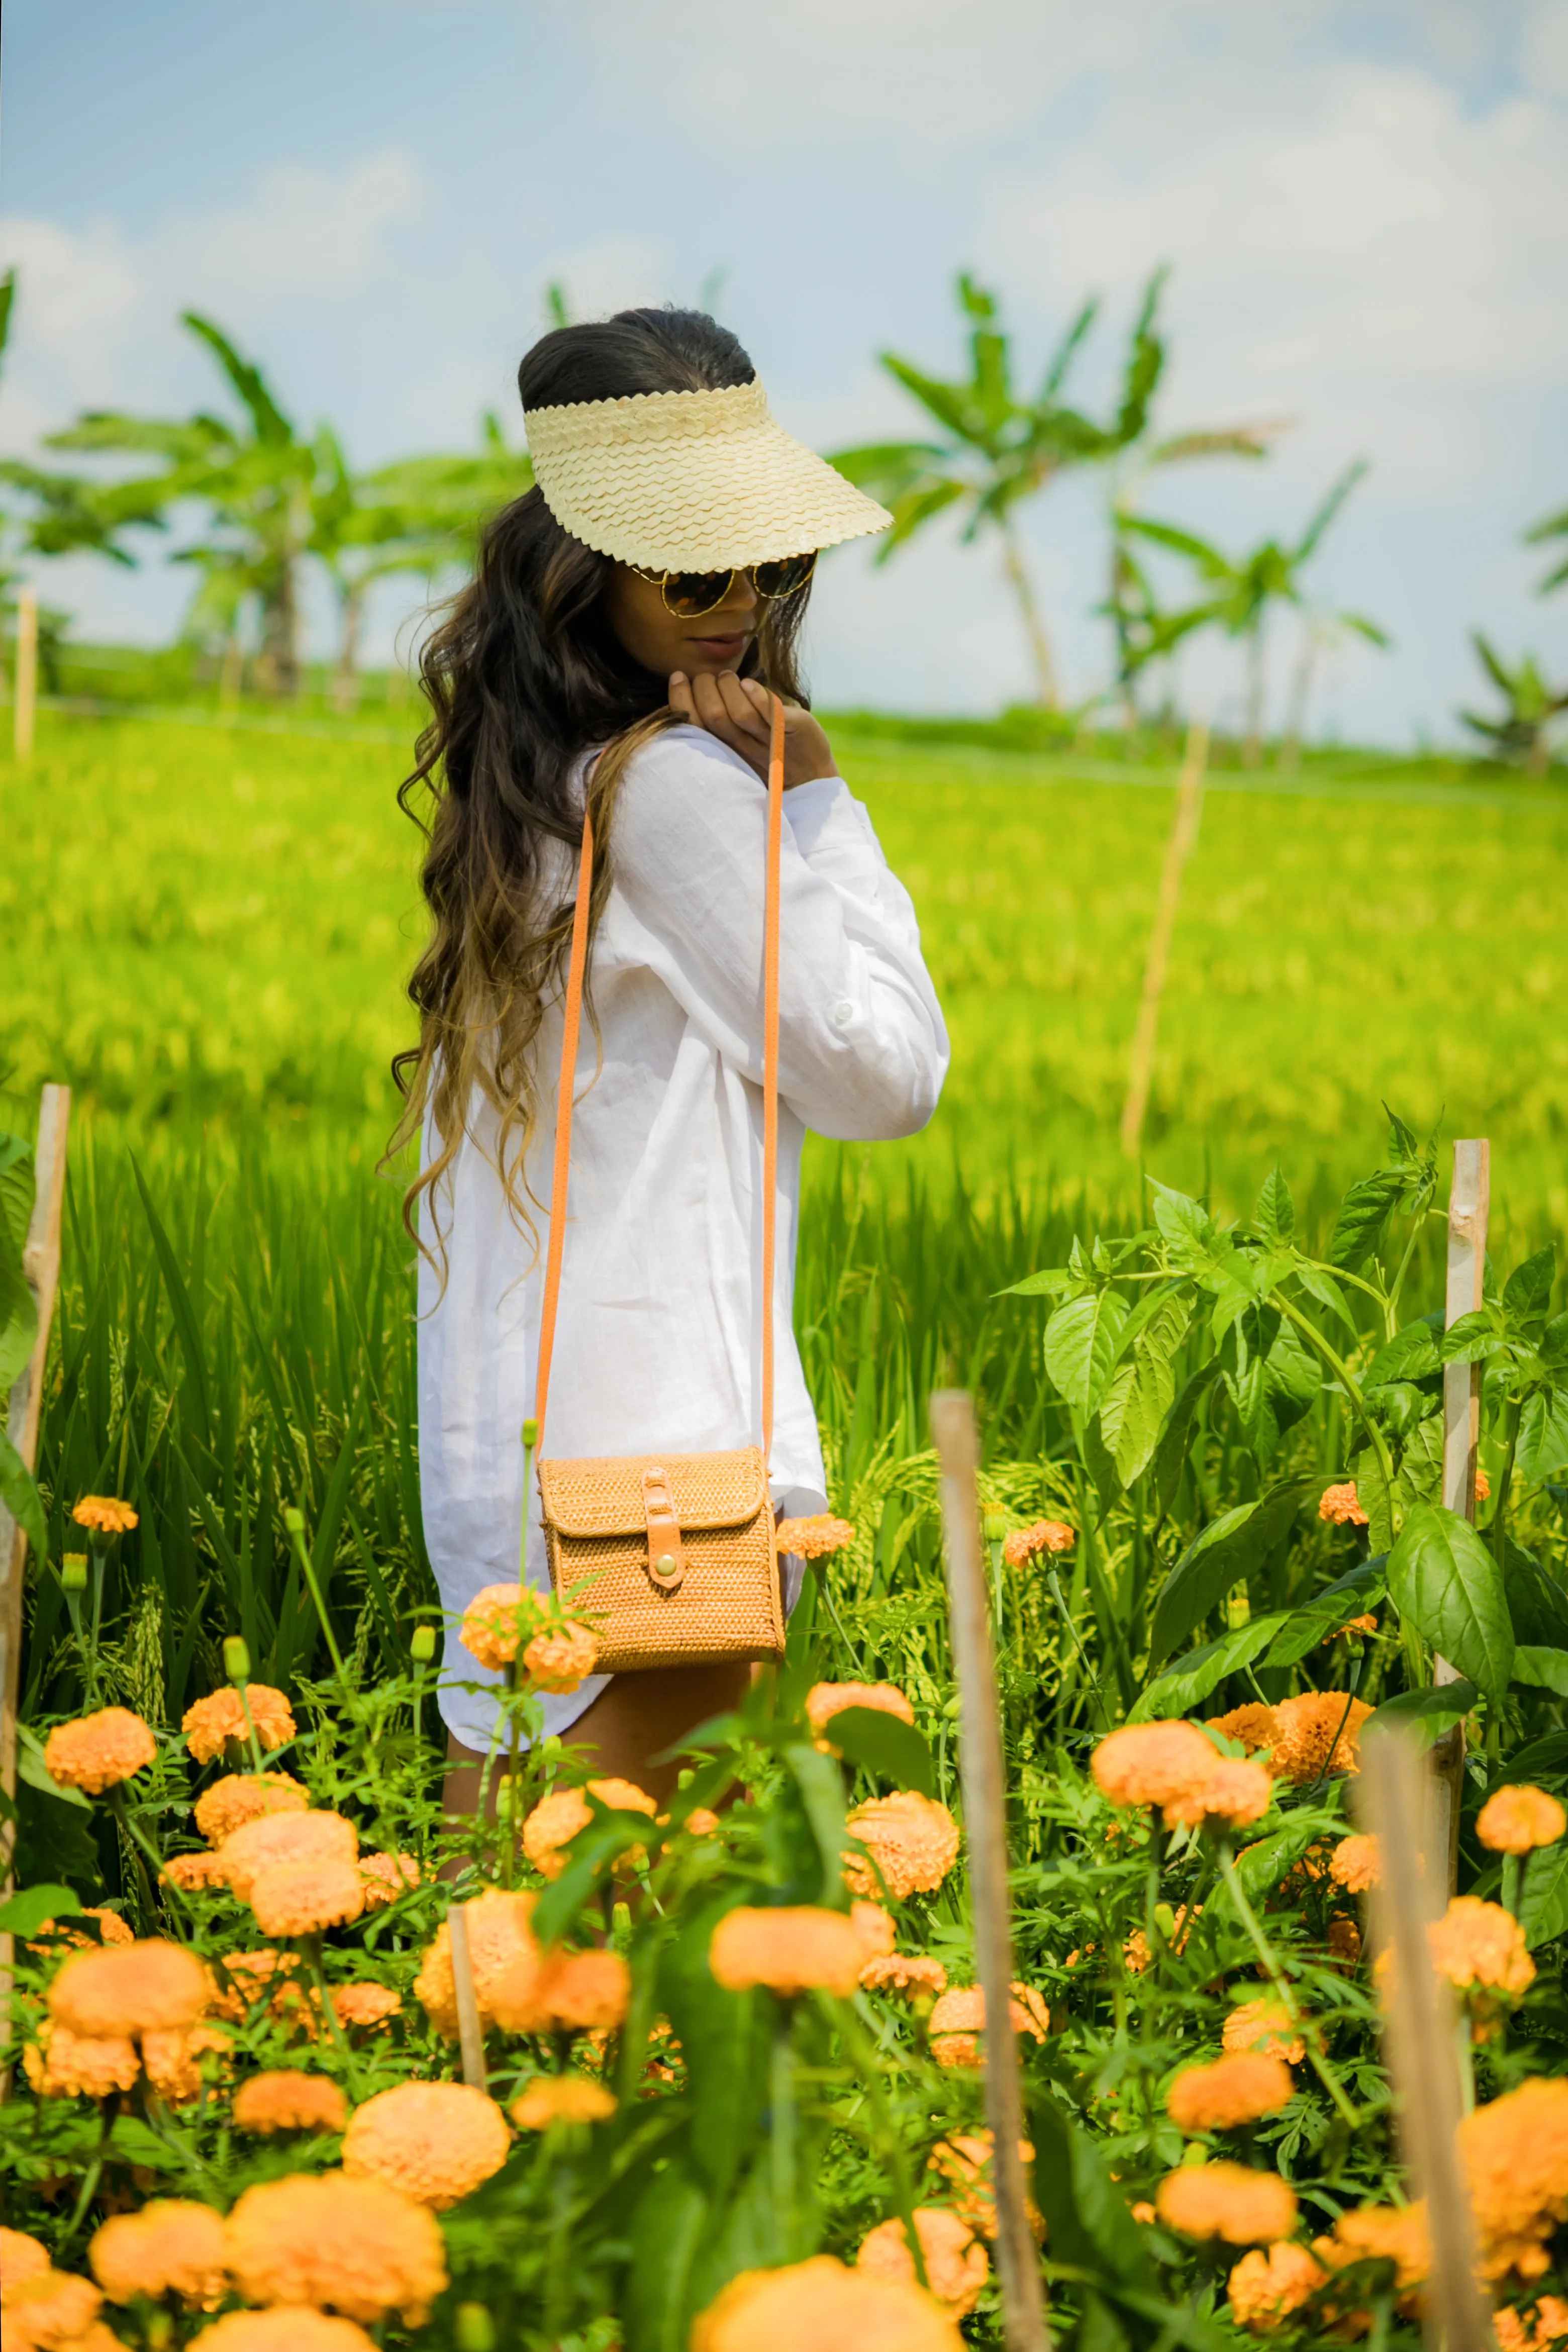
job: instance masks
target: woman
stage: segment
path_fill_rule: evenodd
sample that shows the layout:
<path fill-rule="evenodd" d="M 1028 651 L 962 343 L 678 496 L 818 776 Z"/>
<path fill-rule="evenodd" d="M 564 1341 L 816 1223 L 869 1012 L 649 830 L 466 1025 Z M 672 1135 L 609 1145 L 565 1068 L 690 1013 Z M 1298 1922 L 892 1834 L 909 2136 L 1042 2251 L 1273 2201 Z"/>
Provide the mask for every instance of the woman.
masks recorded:
<path fill-rule="evenodd" d="M 426 646 L 422 679 L 434 713 L 403 798 L 424 787 L 435 803 L 422 877 L 435 930 L 409 985 L 422 1019 L 401 1137 L 423 1136 L 422 1168 L 408 1197 L 420 1238 L 419 1412 L 424 1530 L 447 1612 L 455 1616 L 483 1585 L 516 1579 L 524 1496 L 520 1426 L 533 1412 L 566 953 L 586 792 L 595 836 L 587 1023 L 577 1067 L 569 1205 L 550 1390 L 550 1453 L 561 1456 L 721 1449 L 755 1441 L 760 1367 L 763 952 L 770 694 L 785 701 L 773 1497 L 786 1516 L 826 1509 L 822 1454 L 790 1324 L 801 1149 L 805 1130 L 854 1139 L 907 1135 L 931 1117 L 946 1068 L 947 1041 L 910 906 L 807 706 L 795 658 L 816 549 L 885 527 L 890 518 L 773 424 L 750 361 L 734 338 L 700 313 L 647 310 L 548 333 L 522 360 L 519 379 L 537 485 L 488 525 L 474 580 Z M 747 1668 L 730 1661 L 590 1679 L 544 1710 L 594 1768 L 666 1795 L 675 1769 L 648 1760 L 742 1694 Z M 450 1738 L 449 1801 L 470 1807 L 494 1713 L 480 1672 L 449 1633 L 440 1699 Z M 548 1590 L 537 1493 L 529 1496 L 528 1578 Z"/>

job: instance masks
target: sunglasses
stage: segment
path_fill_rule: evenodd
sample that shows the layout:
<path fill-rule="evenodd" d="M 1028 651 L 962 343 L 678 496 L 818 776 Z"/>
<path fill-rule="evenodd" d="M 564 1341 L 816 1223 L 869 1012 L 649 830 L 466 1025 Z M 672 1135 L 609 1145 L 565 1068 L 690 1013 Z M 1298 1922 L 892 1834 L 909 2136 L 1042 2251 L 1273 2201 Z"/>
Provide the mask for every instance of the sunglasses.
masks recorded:
<path fill-rule="evenodd" d="M 759 597 L 771 601 L 786 598 L 800 592 L 811 579 L 816 560 L 816 550 L 785 559 L 713 572 L 650 572 L 633 566 L 638 577 L 660 586 L 665 607 L 677 617 L 696 618 L 714 610 L 723 602 L 739 572 L 745 572 Z"/>

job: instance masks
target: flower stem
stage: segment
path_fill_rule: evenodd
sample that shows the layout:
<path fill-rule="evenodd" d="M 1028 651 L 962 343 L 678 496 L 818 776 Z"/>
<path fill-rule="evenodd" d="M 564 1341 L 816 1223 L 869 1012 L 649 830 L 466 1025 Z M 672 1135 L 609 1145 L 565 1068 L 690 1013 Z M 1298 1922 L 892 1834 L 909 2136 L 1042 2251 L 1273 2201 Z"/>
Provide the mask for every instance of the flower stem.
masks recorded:
<path fill-rule="evenodd" d="M 360 2095 L 357 2068 L 353 2052 L 331 2001 L 322 1966 L 320 1934 L 311 1934 L 300 1938 L 328 2026 L 344 2067 L 351 2099 L 357 2104 Z"/>
<path fill-rule="evenodd" d="M 1334 1372 L 1364 1430 L 1377 1460 L 1383 1482 L 1391 1533 L 1397 1536 L 1400 1528 L 1395 1525 L 1393 1496 L 1394 1466 L 1385 1440 L 1372 1420 L 1359 1385 L 1344 1362 L 1310 1318 L 1283 1296 L 1276 1292 L 1273 1302 L 1315 1348 Z"/>
<path fill-rule="evenodd" d="M 796 2229 L 796 2121 L 792 2042 L 793 2004 L 783 2002 L 773 2039 L 770 2062 L 770 2168 L 777 2261 L 787 2264 L 793 2258 Z"/>
<path fill-rule="evenodd" d="M 1246 1895 L 1227 1844 L 1219 1848 L 1220 1868 L 1225 1883 L 1267 1974 L 1294 2027 L 1303 2037 L 1309 2060 L 1343 2120 L 1353 2129 L 1362 2119 L 1320 2049 L 1315 2030 L 1304 2024 L 1292 1990 L 1272 1948 Z"/>

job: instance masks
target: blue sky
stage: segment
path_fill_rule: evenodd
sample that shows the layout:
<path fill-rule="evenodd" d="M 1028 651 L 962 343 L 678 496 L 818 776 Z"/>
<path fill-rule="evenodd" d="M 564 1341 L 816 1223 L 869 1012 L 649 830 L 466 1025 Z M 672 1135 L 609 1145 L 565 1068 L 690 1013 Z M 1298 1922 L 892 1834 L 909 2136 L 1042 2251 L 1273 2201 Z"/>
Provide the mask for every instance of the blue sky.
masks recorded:
<path fill-rule="evenodd" d="M 1086 290 L 1106 300 L 1079 389 L 1101 404 L 1142 281 L 1165 260 L 1173 354 L 1161 415 L 1170 428 L 1280 415 L 1294 420 L 1266 467 L 1207 466 L 1150 487 L 1145 504 L 1236 545 L 1298 529 L 1329 479 L 1359 455 L 1373 469 L 1324 551 L 1315 593 L 1375 614 L 1397 640 L 1387 656 L 1347 645 L 1326 663 L 1317 716 L 1343 733 L 1394 742 L 1452 734 L 1454 703 L 1473 695 L 1472 625 L 1568 670 L 1568 593 L 1542 604 L 1521 530 L 1568 497 L 1568 0 L 270 0 L 263 11 L 175 0 L 8 0 L 0 50 L 0 253 L 20 267 L 21 296 L 0 410 L 0 446 L 16 451 L 84 404 L 183 407 L 213 399 L 209 368 L 174 325 L 180 307 L 206 308 L 264 361 L 286 405 L 337 423 L 358 463 L 469 441 L 487 405 L 515 420 L 515 360 L 542 324 L 542 287 L 559 276 L 582 315 L 630 299 L 691 299 L 721 270 L 718 308 L 748 343 L 784 420 L 822 447 L 909 427 L 915 415 L 875 361 L 889 345 L 941 371 L 958 360 L 952 276 L 968 265 L 1000 289 L 1029 376 Z M 876 572 L 856 550 L 825 562 L 811 627 L 811 672 L 823 699 L 908 708 L 989 709 L 1029 692 L 1027 654 L 993 553 L 938 534 Z M 1027 539 L 1069 691 L 1086 695 L 1105 680 L 1103 485 L 1068 482 L 1035 504 Z M 87 632 L 155 637 L 174 625 L 187 581 L 154 558 L 135 576 L 75 564 L 45 582 Z M 1219 645 L 1194 654 L 1183 687 L 1221 719 L 1235 713 L 1238 663 Z M 373 652 L 387 647 L 411 597 L 395 585 L 378 608 Z M 1280 696 L 1295 650 L 1282 631 L 1272 661 Z"/>

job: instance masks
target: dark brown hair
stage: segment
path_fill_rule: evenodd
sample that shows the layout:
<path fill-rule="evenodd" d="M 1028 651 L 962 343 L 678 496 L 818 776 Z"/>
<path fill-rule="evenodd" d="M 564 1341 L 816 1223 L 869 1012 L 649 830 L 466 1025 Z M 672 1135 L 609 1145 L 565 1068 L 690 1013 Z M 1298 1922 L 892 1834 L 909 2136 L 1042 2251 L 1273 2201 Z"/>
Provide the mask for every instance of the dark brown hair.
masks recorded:
<path fill-rule="evenodd" d="M 484 525 L 474 578 L 451 602 L 421 651 L 421 686 L 432 710 L 398 800 L 427 838 L 421 877 L 433 931 L 407 986 L 420 1020 L 419 1042 L 393 1063 L 405 1101 L 389 1150 L 418 1136 L 429 1114 L 435 1147 L 405 1196 L 405 1221 L 417 1239 L 416 1207 L 448 1171 L 479 1099 L 493 1112 L 497 1168 L 514 1217 L 532 1232 L 524 1168 L 535 1128 L 540 1091 L 532 1054 L 545 1007 L 561 983 L 573 910 L 545 888 L 542 854 L 552 839 L 580 848 L 583 827 L 573 769 L 590 747 L 604 747 L 590 784 L 595 833 L 594 918 L 607 893 L 614 791 L 634 751 L 672 719 L 664 680 L 639 667 L 611 631 L 602 601 L 614 564 L 563 531 L 533 487 Z M 523 357 L 517 379 L 524 410 L 654 392 L 718 389 L 753 381 L 755 369 L 734 336 L 698 311 L 645 309 L 548 332 Z M 808 598 L 805 593 L 767 604 L 741 669 L 791 700 L 806 701 L 795 665 L 795 643 Z M 433 1255 L 446 1265 L 438 1223 L 432 1213 Z"/>

